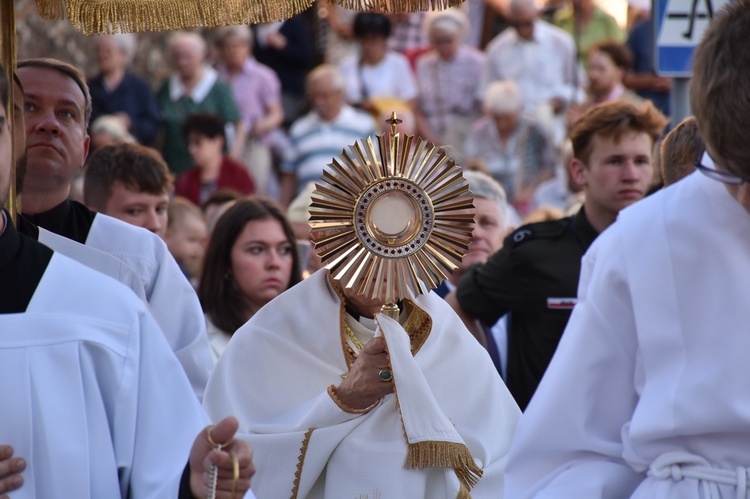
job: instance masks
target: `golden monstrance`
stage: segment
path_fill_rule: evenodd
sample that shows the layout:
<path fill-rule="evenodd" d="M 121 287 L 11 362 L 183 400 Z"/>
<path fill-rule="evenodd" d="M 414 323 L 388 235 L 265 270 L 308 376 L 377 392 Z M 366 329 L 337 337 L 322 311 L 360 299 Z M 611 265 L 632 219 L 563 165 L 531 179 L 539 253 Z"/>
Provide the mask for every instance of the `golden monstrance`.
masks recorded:
<path fill-rule="evenodd" d="M 396 302 L 411 295 L 427 292 L 438 285 L 456 269 L 471 242 L 473 215 L 473 199 L 461 169 L 442 149 L 420 138 L 396 133 L 396 125 L 400 122 L 394 112 L 388 122 L 392 128 L 391 133 L 377 136 L 377 149 L 370 138 L 360 140 L 336 157 L 324 172 L 312 195 L 310 218 L 313 242 L 334 281 L 362 296 L 379 299 L 385 303 L 382 312 L 394 318 L 399 314 Z"/>

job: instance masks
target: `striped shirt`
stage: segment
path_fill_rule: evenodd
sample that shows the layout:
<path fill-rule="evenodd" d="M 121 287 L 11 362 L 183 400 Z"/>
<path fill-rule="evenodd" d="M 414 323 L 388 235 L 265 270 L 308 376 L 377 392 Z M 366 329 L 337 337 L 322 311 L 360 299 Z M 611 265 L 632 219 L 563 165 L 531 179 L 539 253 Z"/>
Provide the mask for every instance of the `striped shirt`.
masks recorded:
<path fill-rule="evenodd" d="M 318 180 L 322 174 L 325 167 L 348 146 L 353 144 L 358 140 L 370 136 L 374 137 L 377 132 L 375 122 L 370 115 L 345 105 L 337 117 L 331 122 L 324 121 L 317 113 L 313 111 L 295 121 L 290 130 L 289 134 L 292 146 L 291 151 L 282 164 L 282 172 L 297 175 L 297 192 L 301 191 L 309 182 Z"/>

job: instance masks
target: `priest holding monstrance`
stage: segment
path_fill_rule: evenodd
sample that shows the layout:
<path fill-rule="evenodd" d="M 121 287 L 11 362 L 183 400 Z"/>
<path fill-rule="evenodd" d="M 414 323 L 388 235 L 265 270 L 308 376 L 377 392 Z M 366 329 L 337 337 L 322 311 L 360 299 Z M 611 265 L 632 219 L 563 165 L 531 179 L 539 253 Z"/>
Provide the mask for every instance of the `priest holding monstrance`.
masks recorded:
<path fill-rule="evenodd" d="M 497 373 L 489 356 L 440 297 L 429 291 L 456 267 L 469 245 L 472 228 L 472 198 L 460 168 L 433 144 L 396 133 L 397 118 L 391 117 L 392 133 L 358 142 L 331 162 L 312 196 L 310 224 L 316 249 L 327 266 L 269 303 L 235 334 L 208 383 L 203 404 L 214 421 L 231 413 L 240 420 L 240 434 L 253 444 L 257 473 L 251 486 L 258 497 L 370 498 L 501 498 L 506 454 L 520 412 Z"/>

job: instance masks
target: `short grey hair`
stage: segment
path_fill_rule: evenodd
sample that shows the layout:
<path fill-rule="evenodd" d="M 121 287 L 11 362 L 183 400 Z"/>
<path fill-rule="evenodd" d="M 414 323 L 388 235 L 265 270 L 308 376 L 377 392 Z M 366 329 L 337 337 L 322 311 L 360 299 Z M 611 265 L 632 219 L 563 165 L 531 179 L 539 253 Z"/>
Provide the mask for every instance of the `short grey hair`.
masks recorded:
<path fill-rule="evenodd" d="M 539 10 L 536 4 L 536 0 L 510 0 L 509 5 L 509 12 L 511 13 L 518 12 L 533 11 L 538 14 Z"/>
<path fill-rule="evenodd" d="M 247 25 L 235 25 L 233 26 L 228 26 L 219 28 L 216 39 L 218 42 L 219 46 L 223 46 L 229 38 L 235 37 L 240 39 L 250 45 L 252 42 L 252 35 L 250 29 Z"/>
<path fill-rule="evenodd" d="M 168 46 L 171 54 L 173 51 L 175 46 L 185 41 L 201 51 L 203 57 L 207 56 L 207 45 L 205 39 L 198 33 L 186 31 L 179 31 L 171 35 L 168 42 Z"/>
<path fill-rule="evenodd" d="M 308 74 L 307 81 L 308 90 L 312 82 L 313 82 L 326 77 L 330 78 L 332 86 L 337 90 L 344 90 L 346 83 L 345 79 L 340 70 L 335 65 L 327 64 L 321 64 L 315 68 Z"/>
<path fill-rule="evenodd" d="M 486 89 L 484 96 L 483 104 L 485 112 L 491 115 L 507 115 L 519 113 L 523 107 L 522 95 L 518 86 L 513 80 L 503 80 L 492 82 Z"/>
<path fill-rule="evenodd" d="M 120 52 L 124 54 L 128 64 L 132 63 L 136 53 L 137 45 L 137 36 L 131 33 L 117 33 L 119 34 L 103 35 L 97 36 L 97 44 L 100 40 L 107 39 L 113 40 Z"/>
<path fill-rule="evenodd" d="M 456 8 L 452 8 L 441 11 L 437 11 L 429 12 L 425 17 L 423 23 L 423 32 L 429 39 L 435 30 L 440 30 L 446 31 L 462 39 L 470 31 L 470 23 L 468 17 L 460 10 Z"/>
<path fill-rule="evenodd" d="M 493 178 L 484 172 L 473 170 L 466 170 L 462 173 L 468 182 L 470 190 L 475 198 L 485 199 L 496 202 L 501 215 L 501 219 L 504 224 L 508 224 L 508 205 L 506 192 L 502 186 Z"/>

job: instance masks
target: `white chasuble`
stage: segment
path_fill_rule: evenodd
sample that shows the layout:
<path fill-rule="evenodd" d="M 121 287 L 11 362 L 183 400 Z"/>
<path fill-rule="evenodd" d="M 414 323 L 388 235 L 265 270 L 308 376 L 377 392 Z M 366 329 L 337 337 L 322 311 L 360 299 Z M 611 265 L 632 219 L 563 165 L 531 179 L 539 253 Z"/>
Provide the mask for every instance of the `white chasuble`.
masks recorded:
<path fill-rule="evenodd" d="M 253 446 L 257 473 L 252 482 L 252 489 L 259 498 L 411 498 L 502 497 L 505 456 L 520 412 L 486 353 L 444 301 L 432 293 L 405 302 L 427 320 L 414 322 L 428 327 L 410 327 L 408 318 L 404 326 L 380 314 L 375 318 L 388 346 L 397 394 L 386 396 L 375 408 L 364 414 L 345 413 L 327 393 L 328 386 L 340 384 L 352 358 L 342 329 L 346 315 L 338 295 L 330 289 L 326 270 L 320 271 L 267 304 L 244 326 L 235 333 L 209 380 L 203 406 L 214 421 L 232 413 L 240 420 L 240 431 Z"/>
<path fill-rule="evenodd" d="M 9 495 L 14 499 L 37 498 L 176 498 L 182 473 L 187 463 L 192 443 L 207 421 L 184 373 L 145 306 L 122 285 L 59 254 L 54 254 L 24 314 L 0 314 L 0 390 L 2 405 L 0 412 L 0 443 L 12 445 L 15 455 L 26 459 L 28 468 L 22 473 L 24 485 Z"/>
<path fill-rule="evenodd" d="M 750 466 L 750 301 L 750 215 L 728 193 L 724 185 L 696 173 L 622 211 L 617 222 L 600 235 L 584 258 L 577 304 L 553 360 L 518 427 L 509 458 L 506 495 L 513 498 L 565 498 L 710 499 L 750 497 L 748 473 Z"/>

